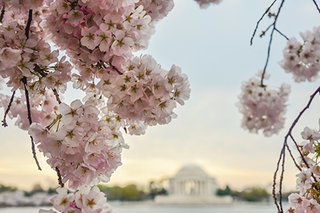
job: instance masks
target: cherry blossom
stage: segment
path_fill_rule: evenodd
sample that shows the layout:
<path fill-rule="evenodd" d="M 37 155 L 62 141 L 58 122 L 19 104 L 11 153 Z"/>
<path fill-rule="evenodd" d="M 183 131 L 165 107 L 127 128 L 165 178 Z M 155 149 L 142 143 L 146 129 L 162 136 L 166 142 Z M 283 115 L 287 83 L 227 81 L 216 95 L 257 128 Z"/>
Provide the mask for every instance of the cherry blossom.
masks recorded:
<path fill-rule="evenodd" d="M 240 101 L 237 105 L 240 111 L 243 115 L 242 123 L 241 126 L 246 129 L 250 132 L 257 133 L 260 129 L 266 137 L 279 132 L 284 126 L 284 114 L 286 110 L 286 101 L 288 100 L 288 96 L 290 92 L 290 86 L 286 84 L 282 84 L 280 88 L 272 88 L 265 85 L 261 86 L 260 80 L 255 77 L 253 77 L 247 81 L 243 82 L 242 87 L 242 92 L 239 96 Z"/>
<path fill-rule="evenodd" d="M 129 148 L 122 134 L 139 135 L 145 134 L 147 127 L 159 124 L 167 124 L 177 116 L 173 111 L 178 105 L 183 105 L 190 96 L 190 87 L 188 78 L 176 64 L 168 70 L 163 69 L 149 54 L 134 58 L 134 52 L 147 48 L 149 39 L 155 31 L 155 24 L 172 10 L 174 5 L 173 0 L 121 0 L 117 1 L 61 0 L 52 0 L 20 1 L 1 1 L 0 40 L 0 84 L 4 83 L 13 92 L 11 96 L 0 94 L 0 106 L 9 111 L 5 113 L 4 126 L 6 117 L 16 119 L 15 125 L 28 132 L 32 142 L 47 159 L 47 163 L 57 172 L 61 188 L 66 184 L 73 192 L 68 193 L 66 188 L 57 189 L 58 194 L 52 200 L 55 210 L 42 210 L 38 212 L 112 212 L 112 208 L 106 202 L 106 198 L 97 186 L 101 181 L 108 182 L 112 174 L 121 164 L 121 153 L 123 148 Z M 82 90 L 85 94 L 82 100 L 74 100 L 69 104 L 62 102 L 62 93 L 66 92 L 68 82 L 72 82 L 74 88 Z"/>
<path fill-rule="evenodd" d="M 220 4 L 218 3 L 222 2 L 222 0 L 195 0 L 199 5 L 201 9 L 204 9 L 209 7 L 211 3 L 212 4 Z"/>
<path fill-rule="evenodd" d="M 318 74 L 320 70 L 319 56 L 320 50 L 320 27 L 315 27 L 312 32 L 307 30 L 305 33 L 300 33 L 303 40 L 303 43 L 298 42 L 296 38 L 292 38 L 288 40 L 287 45 L 284 49 L 283 52 L 284 59 L 279 62 L 282 68 L 288 73 L 292 73 L 293 77 L 296 82 L 300 82 L 307 81 L 311 82 L 316 80 L 319 76 Z"/>
<path fill-rule="evenodd" d="M 53 207 L 60 212 L 68 212 L 79 213 L 81 212 L 86 213 L 99 212 L 108 213 L 112 213 L 112 207 L 106 203 L 106 199 L 105 194 L 101 192 L 97 186 L 92 187 L 84 186 L 77 191 L 68 193 L 65 188 L 58 188 L 57 191 L 58 194 L 52 198 Z M 52 210 L 40 210 L 39 213 L 47 213 L 45 212 L 52 213 L 56 211 Z"/>
<path fill-rule="evenodd" d="M 302 169 L 296 176 L 297 178 L 296 183 L 296 187 L 299 191 L 299 193 L 294 193 L 289 196 L 289 201 L 292 207 L 286 211 L 289 212 L 319 212 L 320 208 L 320 205 L 318 201 L 319 193 L 318 181 L 320 180 L 320 168 L 318 164 L 319 152 L 319 147 L 318 149 L 320 139 L 319 134 L 320 134 L 319 130 L 313 130 L 306 126 L 301 133 L 301 138 L 308 141 L 302 141 L 299 145 L 302 154 L 304 159 L 300 157 L 297 161 Z"/>

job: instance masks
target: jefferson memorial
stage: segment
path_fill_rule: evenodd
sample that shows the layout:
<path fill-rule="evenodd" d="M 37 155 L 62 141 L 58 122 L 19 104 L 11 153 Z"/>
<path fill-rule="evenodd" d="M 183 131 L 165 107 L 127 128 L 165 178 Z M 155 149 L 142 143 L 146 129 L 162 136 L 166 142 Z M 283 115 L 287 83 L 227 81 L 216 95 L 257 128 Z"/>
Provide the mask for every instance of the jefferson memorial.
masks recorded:
<path fill-rule="evenodd" d="M 196 165 L 186 165 L 179 170 L 175 176 L 169 179 L 169 194 L 166 196 L 156 196 L 155 202 L 161 204 L 228 204 L 232 202 L 232 198 L 229 196 L 225 197 L 216 196 L 217 186 L 215 178 L 211 177 L 200 167 Z"/>

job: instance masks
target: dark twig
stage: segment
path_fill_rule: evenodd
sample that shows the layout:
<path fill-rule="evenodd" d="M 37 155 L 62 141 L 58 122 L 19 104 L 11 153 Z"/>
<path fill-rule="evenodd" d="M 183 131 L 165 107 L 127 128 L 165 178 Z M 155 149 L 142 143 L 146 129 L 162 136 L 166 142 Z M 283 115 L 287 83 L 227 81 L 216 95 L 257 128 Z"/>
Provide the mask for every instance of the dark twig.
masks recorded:
<path fill-rule="evenodd" d="M 272 24 L 268 26 L 266 30 L 262 31 L 262 34 L 261 32 L 260 37 L 263 37 L 266 33 L 273 25 L 274 24 Z"/>
<path fill-rule="evenodd" d="M 27 118 L 28 117 L 29 122 L 30 126 L 32 123 L 31 110 L 29 98 L 29 93 L 27 87 L 27 78 L 24 76 L 21 80 L 23 83 L 25 92 L 26 100 L 28 114 Z"/>
<path fill-rule="evenodd" d="M 275 29 L 276 33 L 277 32 L 287 40 L 289 40 L 289 38 L 276 28 Z"/>
<path fill-rule="evenodd" d="M 284 143 L 282 150 L 281 148 L 280 156 L 277 163 L 276 170 L 274 173 L 273 182 L 272 189 L 272 193 L 274 200 L 274 202 L 277 208 L 279 213 L 281 212 L 280 209 L 280 208 L 277 202 L 276 191 L 275 192 L 276 188 L 276 183 L 277 173 L 279 170 L 279 168 L 282 157 L 284 157 L 285 148 L 285 144 Z"/>
<path fill-rule="evenodd" d="M 310 168 L 304 157 L 304 156 L 301 151 L 300 148 L 295 140 L 291 134 L 289 135 L 291 139 L 294 143 L 300 155 L 302 160 L 308 169 L 309 168 Z"/>
<path fill-rule="evenodd" d="M 0 19 L 0 23 L 2 23 L 4 17 L 5 11 L 5 5 L 3 5 L 1 10 Z"/>
<path fill-rule="evenodd" d="M 58 101 L 59 104 L 61 104 L 61 99 L 60 101 L 59 95 L 56 89 L 55 88 L 51 90 L 53 91 L 57 101 Z"/>
<path fill-rule="evenodd" d="M 57 173 L 58 178 L 58 182 L 61 187 L 64 187 L 64 182 L 63 184 L 62 179 L 60 171 L 58 168 L 58 167 L 55 168 Z"/>
<path fill-rule="evenodd" d="M 33 12 L 31 8 L 29 11 L 29 12 L 27 24 L 25 30 L 25 34 L 27 38 L 28 39 L 29 39 L 29 35 L 31 24 L 32 18 L 32 14 Z"/>
<path fill-rule="evenodd" d="M 28 114 L 27 118 L 28 117 L 29 122 L 30 126 L 32 123 L 31 110 L 29 97 L 29 93 L 27 87 L 27 79 L 28 78 L 24 77 L 20 80 L 23 82 L 25 92 L 26 102 Z M 31 137 L 30 135 L 31 141 L 31 143 L 33 156 L 37 165 L 39 170 L 42 170 L 39 163 L 37 158 L 36 155 L 35 145 L 33 139 L 32 135 Z"/>
<path fill-rule="evenodd" d="M 266 14 L 268 14 L 271 8 L 276 2 L 278 0 L 274 0 L 272 4 L 267 8 L 265 12 L 260 18 L 256 24 L 256 26 L 254 30 L 253 34 L 250 40 L 250 45 L 254 44 L 253 43 L 253 39 L 255 36 L 255 35 L 260 23 L 263 19 Z"/>
<path fill-rule="evenodd" d="M 269 45 L 268 46 L 267 57 L 263 71 L 261 78 L 261 86 L 264 86 L 263 82 L 265 73 L 268 65 L 270 56 L 272 40 L 273 40 L 273 36 L 276 29 L 276 24 L 283 5 L 285 0 L 282 0 L 280 5 L 278 9 L 278 11 L 275 17 L 275 19 L 273 23 L 273 27 L 270 35 Z"/>
<path fill-rule="evenodd" d="M 38 66 L 40 65 L 35 64 L 34 68 L 34 72 L 35 71 L 41 75 L 41 77 L 45 77 L 48 75 Z"/>
<path fill-rule="evenodd" d="M 38 168 L 38 170 L 42 171 L 41 166 L 40 168 L 40 164 L 36 156 L 36 152 L 35 145 L 33 139 L 32 135 L 31 137 L 30 135 L 32 150 L 33 157 L 35 161 Z"/>
<path fill-rule="evenodd" d="M 313 1 L 314 3 L 319 13 L 320 13 L 320 9 L 316 1 L 314 0 Z"/>
<path fill-rule="evenodd" d="M 123 75 L 124 74 L 120 72 L 116 67 L 111 64 L 110 63 L 111 68 L 115 70 L 119 75 Z"/>
<path fill-rule="evenodd" d="M 116 71 L 119 75 L 123 75 L 123 73 L 118 70 L 112 63 L 113 58 L 111 58 L 109 62 L 110 67 Z"/>
<path fill-rule="evenodd" d="M 13 101 L 15 94 L 16 91 L 15 90 L 12 94 L 11 99 L 10 97 L 10 101 L 4 114 L 4 119 L 2 121 L 2 126 L 7 127 L 8 126 L 6 121 L 6 117 L 9 112 L 10 109 L 13 102 Z"/>
<path fill-rule="evenodd" d="M 301 167 L 299 166 L 294 157 L 288 145 L 289 144 L 285 144 L 288 151 L 295 165 L 299 170 L 300 171 L 302 171 Z"/>
<path fill-rule="evenodd" d="M 285 147 L 284 145 L 284 150 L 283 155 L 281 168 L 282 168 L 280 177 L 279 188 L 279 200 L 280 212 L 283 213 L 282 198 L 282 188 L 284 176 L 285 166 Z"/>
<path fill-rule="evenodd" d="M 31 125 L 32 123 L 31 109 L 30 105 L 29 94 L 27 87 L 27 77 L 24 76 L 21 80 L 23 83 L 25 92 L 26 102 L 27 107 L 29 124 Z M 25 30 L 26 40 L 30 39 L 29 38 L 30 26 L 31 28 L 32 14 L 33 13 L 32 9 L 29 9 L 28 21 L 27 22 Z M 31 140 L 31 144 L 33 156 L 35 160 L 37 166 L 39 170 L 42 170 L 38 161 L 37 156 L 36 158 L 36 153 L 35 144 L 32 136 L 30 136 Z"/>

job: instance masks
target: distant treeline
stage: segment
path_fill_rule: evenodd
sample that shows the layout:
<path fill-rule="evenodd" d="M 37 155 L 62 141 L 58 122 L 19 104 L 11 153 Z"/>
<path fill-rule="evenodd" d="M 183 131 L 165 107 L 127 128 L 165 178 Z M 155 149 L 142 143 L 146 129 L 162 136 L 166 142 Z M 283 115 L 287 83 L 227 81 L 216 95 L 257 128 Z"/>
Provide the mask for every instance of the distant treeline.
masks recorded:
<path fill-rule="evenodd" d="M 270 201 L 271 197 L 271 194 L 267 192 L 267 190 L 263 188 L 257 187 L 246 188 L 246 189 L 240 191 L 236 190 L 232 190 L 228 185 L 224 188 L 226 189 L 218 189 L 217 191 L 217 195 L 221 196 L 225 196 L 227 195 L 231 196 L 236 200 L 254 202 L 259 202 Z M 282 200 L 284 201 L 288 201 L 288 196 L 293 192 L 286 192 L 288 193 L 284 193 L 283 196 Z"/>
<path fill-rule="evenodd" d="M 152 199 L 157 195 L 166 195 L 168 192 L 163 186 L 161 181 L 157 182 L 151 181 L 148 186 L 148 187 L 143 189 L 134 184 L 130 184 L 126 186 L 122 187 L 118 186 L 114 186 L 98 185 L 101 191 L 105 193 L 108 200 L 133 201 L 139 201 L 143 200 Z M 232 190 L 228 185 L 223 189 L 218 189 L 216 193 L 219 196 L 232 196 L 235 200 L 244 201 L 257 202 L 268 201 L 272 198 L 265 188 L 256 187 L 248 188 L 240 191 L 236 190 Z M 49 194 L 56 194 L 56 188 L 50 188 L 46 190 L 43 189 L 40 184 L 36 184 L 31 191 L 24 191 L 25 196 L 31 196 L 36 193 L 41 192 L 45 192 Z M 16 187 L 7 186 L 0 184 L 0 193 L 7 192 L 12 192 L 18 190 Z M 292 192 L 284 193 L 283 200 L 286 202 L 288 195 Z"/>
<path fill-rule="evenodd" d="M 101 191 L 105 193 L 107 197 L 108 200 L 132 201 L 139 201 L 149 199 L 153 199 L 157 195 L 165 195 L 167 194 L 167 190 L 162 186 L 162 182 L 157 182 L 151 181 L 149 184 L 147 189 L 139 189 L 136 185 L 132 184 L 125 186 L 126 187 L 114 186 L 98 185 Z"/>
<path fill-rule="evenodd" d="M 234 199 L 239 200 L 245 201 L 256 202 L 268 201 L 270 197 L 270 195 L 265 188 L 255 187 L 245 189 L 241 191 L 238 191 L 232 190 L 228 185 L 224 188 L 226 189 L 218 189 L 217 191 L 217 195 L 224 196 L 228 195 L 233 197 Z"/>
<path fill-rule="evenodd" d="M 163 195 L 167 194 L 167 190 L 162 187 L 162 184 L 157 183 L 153 181 L 152 180 L 149 184 L 148 188 L 144 189 L 142 189 L 138 188 L 138 186 L 134 184 L 130 184 L 126 186 L 122 187 L 118 186 L 114 186 L 98 185 L 99 189 L 106 194 L 108 200 L 132 201 L 139 201 L 149 199 L 153 199 L 157 195 Z M 31 191 L 24 191 L 24 195 L 27 196 L 33 196 L 35 193 L 44 192 L 48 194 L 55 194 L 57 188 L 50 188 L 46 190 L 43 189 L 40 184 L 36 184 Z M 2 184 L 0 184 L 0 193 L 7 192 L 12 192 L 18 190 L 18 188 L 9 186 L 6 186 Z"/>

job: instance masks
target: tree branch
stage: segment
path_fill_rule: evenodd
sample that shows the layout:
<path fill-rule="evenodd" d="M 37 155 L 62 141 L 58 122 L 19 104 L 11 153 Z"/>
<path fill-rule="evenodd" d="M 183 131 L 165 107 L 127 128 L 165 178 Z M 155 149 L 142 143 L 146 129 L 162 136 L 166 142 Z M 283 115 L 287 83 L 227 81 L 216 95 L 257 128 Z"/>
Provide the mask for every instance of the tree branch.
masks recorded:
<path fill-rule="evenodd" d="M 289 40 L 289 38 L 276 28 L 275 29 L 276 33 L 277 32 L 287 40 Z"/>
<path fill-rule="evenodd" d="M 286 147 L 295 165 L 299 170 L 300 171 L 302 171 L 301 167 L 298 165 L 289 147 L 287 143 L 286 146 Z"/>
<path fill-rule="evenodd" d="M 29 93 L 27 87 L 27 78 L 24 76 L 21 80 L 23 83 L 25 92 L 26 102 L 28 114 L 27 118 L 28 117 L 29 122 L 30 126 L 32 123 L 31 110 L 29 97 Z"/>
<path fill-rule="evenodd" d="M 64 183 L 62 182 L 62 178 L 60 173 L 60 169 L 59 171 L 58 167 L 55 168 L 57 173 L 58 178 L 58 182 L 61 187 L 63 188 L 64 187 Z"/>
<path fill-rule="evenodd" d="M 264 86 L 263 82 L 265 74 L 269 61 L 271 49 L 271 46 L 273 38 L 274 32 L 276 31 L 287 39 L 287 37 L 276 28 L 276 24 L 280 13 L 282 8 L 285 1 L 286 0 L 281 0 L 281 3 L 276 14 L 270 14 L 269 12 L 272 7 L 277 1 L 278 0 L 274 0 L 272 3 L 266 10 L 257 22 L 252 36 L 250 40 L 250 45 L 254 44 L 253 43 L 253 39 L 255 36 L 260 23 L 262 21 L 266 14 L 269 14 L 269 17 L 274 17 L 274 22 L 264 31 L 262 33 L 260 36 L 260 37 L 264 36 L 267 31 L 272 27 L 272 31 L 271 31 L 269 43 L 268 45 L 267 56 L 264 68 L 262 74 L 260 83 L 263 88 Z"/>
<path fill-rule="evenodd" d="M 279 200 L 280 212 L 283 213 L 282 198 L 282 188 L 284 176 L 285 166 L 285 145 L 283 149 L 284 149 L 283 155 L 281 168 L 282 168 L 280 177 L 279 188 Z"/>
<path fill-rule="evenodd" d="M 278 213 L 282 213 L 283 211 L 284 210 L 280 211 L 280 206 L 278 204 L 276 194 L 276 184 L 277 172 L 279 171 L 279 167 L 280 165 L 281 159 L 285 157 L 284 152 L 285 154 L 285 145 L 284 143 L 280 153 L 280 156 L 276 165 L 277 165 L 276 167 L 276 171 L 274 173 L 272 189 L 272 193 L 274 200 L 274 202 L 278 210 Z"/>
<path fill-rule="evenodd" d="M 21 80 L 23 83 L 25 92 L 26 102 L 28 114 L 27 118 L 28 117 L 29 122 L 30 126 L 32 123 L 31 110 L 29 97 L 29 93 L 27 87 L 27 78 L 24 76 Z M 38 169 L 41 170 L 42 170 L 39 163 L 37 158 L 36 155 L 35 145 L 33 139 L 33 138 L 34 137 L 30 136 L 31 140 L 31 145 L 33 156 L 37 165 Z"/>
<path fill-rule="evenodd" d="M 3 5 L 1 10 L 0 19 L 0 23 L 2 23 L 4 17 L 5 11 L 5 5 Z"/>
<path fill-rule="evenodd" d="M 277 163 L 276 170 L 274 173 L 273 184 L 273 188 L 272 192 L 274 200 L 275 203 L 279 212 L 279 213 L 283 213 L 282 204 L 282 193 L 281 195 L 283 177 L 284 171 L 284 166 L 285 160 L 284 162 L 285 152 L 285 148 L 286 146 L 289 151 L 289 149 L 287 142 L 289 136 L 297 148 L 302 160 L 308 169 L 310 167 L 308 164 L 297 143 L 292 135 L 293 128 L 295 127 L 301 117 L 304 113 L 310 106 L 314 98 L 320 91 L 320 87 L 318 87 L 316 91 L 311 95 L 309 100 L 307 104 L 299 114 L 293 122 L 284 138 L 283 148 L 282 148 L 279 159 Z M 276 196 L 275 192 L 276 182 L 277 173 L 278 173 L 281 160 L 282 158 L 282 167 L 280 179 L 280 187 L 279 192 L 280 196 L 279 205 L 278 205 Z M 295 164 L 300 171 L 301 171 L 301 169 L 295 161 L 294 162 Z M 292 158 L 294 158 L 293 157 L 290 150 L 290 154 Z"/>
<path fill-rule="evenodd" d="M 27 38 L 28 39 L 29 39 L 29 35 L 31 24 L 32 18 L 32 14 L 33 12 L 31 8 L 29 11 L 29 12 L 27 24 L 25 30 L 25 34 Z"/>
<path fill-rule="evenodd" d="M 9 112 L 10 109 L 13 102 L 13 101 L 15 94 L 16 91 L 15 90 L 12 94 L 11 99 L 10 97 L 10 101 L 4 114 L 4 119 L 2 121 L 2 126 L 7 127 L 8 126 L 6 121 L 6 117 Z"/>
<path fill-rule="evenodd" d="M 114 58 L 111 58 L 109 62 L 110 67 L 116 71 L 119 75 L 123 75 L 123 73 L 121 73 L 112 63 L 112 59 Z"/>
<path fill-rule="evenodd" d="M 62 103 L 59 97 L 59 95 L 56 89 L 55 88 L 51 90 L 53 91 L 53 92 L 56 98 L 56 99 L 60 105 Z"/>
<path fill-rule="evenodd" d="M 265 13 L 261 16 L 259 20 L 257 21 L 256 26 L 254 30 L 253 34 L 250 40 L 250 45 L 254 44 L 253 43 L 253 39 L 255 36 L 255 35 L 260 23 L 263 19 L 266 14 L 268 14 L 268 13 L 273 5 L 278 1 L 276 0 L 274 0 L 270 6 L 266 9 Z"/>
<path fill-rule="evenodd" d="M 316 1 L 314 0 L 313 1 L 314 3 L 319 13 L 320 13 L 320 9 Z"/>
<path fill-rule="evenodd" d="M 270 37 L 267 53 L 267 57 L 263 71 L 261 78 L 261 86 L 264 86 L 263 82 L 265 74 L 269 61 L 271 49 L 271 46 L 273 38 L 274 33 L 276 29 L 276 24 L 280 13 L 283 5 L 285 1 L 286 0 L 282 0 L 280 6 L 279 5 L 278 11 L 275 17 L 275 19 L 273 23 L 273 27 L 271 32 Z"/>

